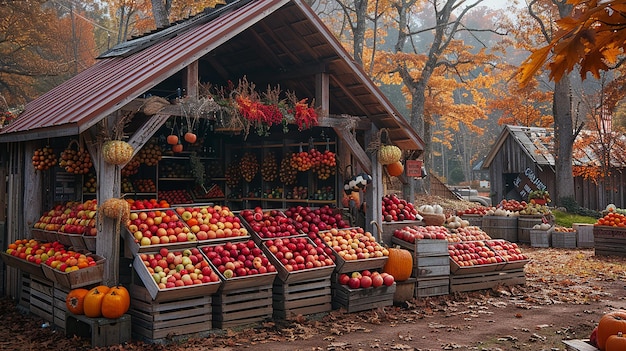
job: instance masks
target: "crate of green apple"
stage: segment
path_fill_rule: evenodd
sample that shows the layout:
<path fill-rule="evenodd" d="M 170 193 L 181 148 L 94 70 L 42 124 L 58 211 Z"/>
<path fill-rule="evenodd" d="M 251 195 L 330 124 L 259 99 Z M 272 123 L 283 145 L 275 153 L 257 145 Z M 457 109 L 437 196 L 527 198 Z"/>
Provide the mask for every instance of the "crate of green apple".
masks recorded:
<path fill-rule="evenodd" d="M 287 284 L 315 279 L 319 278 L 330 277 L 336 267 L 335 263 L 329 254 L 321 246 L 317 245 L 309 238 L 305 236 L 300 236 L 296 237 L 287 237 L 265 240 L 260 244 L 269 259 L 275 266 L 278 273 L 278 277 L 282 282 Z"/>
<path fill-rule="evenodd" d="M 326 231 L 322 231 L 318 233 L 325 245 L 332 249 L 335 255 L 336 272 L 341 273 L 348 271 L 358 271 L 368 269 L 378 269 L 383 267 L 387 260 L 389 253 L 387 249 L 377 242 L 376 238 L 369 232 L 359 227 L 358 227 L 340 229 L 334 228 Z"/>
<path fill-rule="evenodd" d="M 243 226 L 240 218 L 233 213 L 229 207 L 218 205 L 208 206 L 175 207 L 175 211 L 185 223 L 196 237 L 200 244 L 212 242 L 225 241 L 240 238 L 250 238 L 249 230 Z"/>
<path fill-rule="evenodd" d="M 239 215 L 243 220 L 243 224 L 251 233 L 252 238 L 261 246 L 261 241 L 269 239 L 292 236 L 303 235 L 303 233 L 298 231 L 289 218 L 279 210 L 264 210 L 258 206 L 253 209 L 247 209 L 240 211 Z"/>
<path fill-rule="evenodd" d="M 277 269 L 258 245 L 251 239 L 245 240 L 231 241 L 219 244 L 199 246 L 199 248 L 216 269 L 223 281 L 220 287 L 220 291 L 225 292 L 244 288 L 268 285 L 272 285 L 277 274 Z"/>
<path fill-rule="evenodd" d="M 448 243 L 448 252 L 450 256 L 450 272 L 455 275 L 479 273 L 491 272 L 502 269 L 505 264 L 505 260 L 487 245 L 486 241 L 467 241 L 467 242 Z"/>
<path fill-rule="evenodd" d="M 220 276 L 197 247 L 180 250 L 173 250 L 164 248 L 154 251 L 136 254 L 133 263 L 134 269 L 154 301 L 171 301 L 183 298 L 211 295 L 218 291 L 221 285 L 221 280 Z"/>
<path fill-rule="evenodd" d="M 174 209 L 152 209 L 154 210 L 135 211 L 131 211 L 126 228 L 123 232 L 125 243 L 132 253 L 141 253 L 158 251 L 162 248 L 179 249 L 189 248 L 197 245 L 198 238 L 182 220 Z"/>

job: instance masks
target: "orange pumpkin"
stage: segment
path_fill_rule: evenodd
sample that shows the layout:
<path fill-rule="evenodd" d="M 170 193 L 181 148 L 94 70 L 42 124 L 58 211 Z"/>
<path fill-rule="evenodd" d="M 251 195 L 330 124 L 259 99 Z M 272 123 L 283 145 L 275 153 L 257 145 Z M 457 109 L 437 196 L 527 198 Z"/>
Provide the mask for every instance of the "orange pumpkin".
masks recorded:
<path fill-rule="evenodd" d="M 606 345 L 605 350 L 608 351 L 622 351 L 626 350 L 626 337 L 623 336 L 622 332 L 619 332 L 617 335 L 613 335 L 609 336 L 606 342 Z"/>
<path fill-rule="evenodd" d="M 619 310 L 605 314 L 600 320 L 598 326 L 597 339 L 598 347 L 601 351 L 605 351 L 607 342 L 610 336 L 616 335 L 620 332 L 626 332 L 626 310 Z"/>
<path fill-rule="evenodd" d="M 118 286 L 112 288 L 106 293 L 102 299 L 101 304 L 101 313 L 103 317 L 111 319 L 116 319 L 122 317 L 128 310 L 130 306 L 130 297 L 127 290 L 123 287 Z"/>
<path fill-rule="evenodd" d="M 89 290 L 82 288 L 72 289 L 67 295 L 66 298 L 66 306 L 68 311 L 76 315 L 80 315 L 84 314 L 84 301 L 85 297 L 89 291 Z"/>
<path fill-rule="evenodd" d="M 102 304 L 103 299 L 106 294 L 110 289 L 108 286 L 101 285 L 91 289 L 86 295 L 84 301 L 84 313 L 87 317 L 94 318 L 101 316 Z"/>
<path fill-rule="evenodd" d="M 181 144 L 176 144 L 172 145 L 172 151 L 175 153 L 179 153 L 183 151 L 183 145 Z"/>
<path fill-rule="evenodd" d="M 397 161 L 397 162 L 389 164 L 385 166 L 390 176 L 400 176 L 404 171 L 404 167 L 400 161 Z"/>
<path fill-rule="evenodd" d="M 405 281 L 411 276 L 413 267 L 413 257 L 410 251 L 404 249 L 396 248 L 389 248 L 388 251 L 389 253 L 388 258 L 384 266 L 383 271 L 387 273 L 392 275 L 396 281 Z"/>
<path fill-rule="evenodd" d="M 177 135 L 172 134 L 167 136 L 167 143 L 171 145 L 176 145 L 178 143 L 179 139 Z"/>
<path fill-rule="evenodd" d="M 197 139 L 197 135 L 196 134 L 191 132 L 186 132 L 184 136 L 184 140 L 188 142 L 189 143 L 193 144 L 195 143 Z"/>

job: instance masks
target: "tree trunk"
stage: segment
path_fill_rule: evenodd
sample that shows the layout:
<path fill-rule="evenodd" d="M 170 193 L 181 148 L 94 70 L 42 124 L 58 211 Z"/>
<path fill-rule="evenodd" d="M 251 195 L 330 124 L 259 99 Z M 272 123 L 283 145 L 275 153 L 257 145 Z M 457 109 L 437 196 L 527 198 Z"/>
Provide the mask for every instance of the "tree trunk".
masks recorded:
<path fill-rule="evenodd" d="M 161 28 L 169 25 L 169 19 L 168 12 L 166 8 L 166 4 L 161 0 L 151 0 L 152 7 L 152 11 L 155 21 L 156 27 Z"/>
<path fill-rule="evenodd" d="M 572 170 L 572 153 L 575 134 L 571 113 L 570 80 L 568 76 L 564 76 L 560 81 L 555 84 L 553 102 L 555 153 L 555 162 L 556 184 L 554 198 L 557 206 L 561 204 L 564 198 L 574 198 L 574 182 Z"/>

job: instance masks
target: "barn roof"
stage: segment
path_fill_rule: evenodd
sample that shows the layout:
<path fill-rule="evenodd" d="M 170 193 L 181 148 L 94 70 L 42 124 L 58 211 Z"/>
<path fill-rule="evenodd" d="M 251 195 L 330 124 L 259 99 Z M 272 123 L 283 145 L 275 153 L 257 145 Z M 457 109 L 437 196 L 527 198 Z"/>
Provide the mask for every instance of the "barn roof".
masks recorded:
<path fill-rule="evenodd" d="M 199 61 L 201 66 L 210 68 L 200 72 L 202 82 L 225 81 L 245 77 L 259 87 L 280 84 L 281 89 L 295 92 L 297 97 L 315 97 L 316 79 L 320 73 L 327 73 L 329 78 L 329 114 L 339 116 L 356 116 L 381 128 L 388 128 L 391 139 L 403 149 L 423 150 L 423 141 L 333 35 L 308 5 L 302 0 L 235 0 L 222 7 L 209 9 L 188 19 L 123 43 L 101 55 L 95 64 L 26 105 L 25 111 L 12 123 L 0 131 L 0 142 L 31 140 L 53 137 L 78 135 L 97 123 L 176 74 L 195 61 Z"/>
<path fill-rule="evenodd" d="M 508 138 L 513 138 L 520 147 L 520 150 L 526 154 L 535 163 L 540 166 L 555 167 L 554 150 L 554 131 L 550 128 L 516 126 L 510 125 L 505 125 L 498 138 L 485 158 L 482 167 L 489 168 L 495 159 L 496 156 Z M 597 132 L 588 130 L 581 130 L 574 144 L 573 155 L 573 166 L 600 166 L 603 152 L 603 145 L 610 145 L 601 141 Z M 626 168 L 626 135 L 614 133 L 611 139 L 611 166 L 615 168 Z"/>

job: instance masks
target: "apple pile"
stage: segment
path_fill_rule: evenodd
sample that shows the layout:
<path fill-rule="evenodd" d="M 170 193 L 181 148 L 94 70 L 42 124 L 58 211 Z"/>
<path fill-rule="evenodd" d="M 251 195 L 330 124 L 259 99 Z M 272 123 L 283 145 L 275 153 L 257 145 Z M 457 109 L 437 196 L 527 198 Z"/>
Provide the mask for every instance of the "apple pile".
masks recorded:
<path fill-rule="evenodd" d="M 334 228 L 327 231 L 319 232 L 319 236 L 322 238 L 326 245 L 333 249 L 337 255 L 347 261 L 377 258 L 389 255 L 388 250 L 378 243 L 375 238 L 370 232 L 366 232 L 363 228 L 354 228 L 340 229 Z"/>
<path fill-rule="evenodd" d="M 466 227 L 461 227 L 454 229 L 450 229 L 450 234 L 447 241 L 454 242 L 470 241 L 483 240 L 489 240 L 492 238 L 478 226 L 468 226 Z"/>
<path fill-rule="evenodd" d="M 19 239 L 9 245 L 5 252 L 10 255 L 38 265 L 48 260 L 48 258 L 53 257 L 55 253 L 65 251 L 66 249 L 60 242 L 43 242 L 33 239 Z"/>
<path fill-rule="evenodd" d="M 486 245 L 484 241 L 473 241 L 471 242 L 465 242 L 450 244 L 448 246 L 448 252 L 453 261 L 457 263 L 460 267 L 464 267 L 480 265 L 503 262 L 503 258 L 498 255 Z"/>
<path fill-rule="evenodd" d="M 180 251 L 171 251 L 166 248 L 161 248 L 158 253 L 143 253 L 139 255 L 146 268 L 154 281 L 161 290 L 171 288 L 211 283 L 220 282 L 220 277 L 212 268 L 201 252 L 198 248 L 193 248 Z"/>
<path fill-rule="evenodd" d="M 495 208 L 493 207 L 489 207 L 480 205 L 475 207 L 462 210 L 458 210 L 457 213 L 458 216 L 469 215 L 475 215 L 484 216 L 490 210 L 495 210 Z"/>
<path fill-rule="evenodd" d="M 190 193 L 186 190 L 182 189 L 176 189 L 174 190 L 159 190 L 157 195 L 159 199 L 162 199 L 166 201 L 171 204 L 190 204 L 194 202 L 192 197 Z"/>
<path fill-rule="evenodd" d="M 67 273 L 72 272 L 77 270 L 94 266 L 97 264 L 93 256 L 71 250 L 67 250 L 63 247 L 57 245 L 54 249 L 55 251 L 53 255 L 50 255 L 50 250 L 48 253 L 48 258 L 42 263 L 58 271 Z"/>
<path fill-rule="evenodd" d="M 308 237 L 293 237 L 289 238 L 279 238 L 267 240 L 263 243 L 267 249 L 288 272 L 310 269 L 328 266 L 335 266 L 332 258 L 326 253 L 322 247 L 316 246 Z"/>
<path fill-rule="evenodd" d="M 226 206 L 217 206 L 189 207 L 176 207 L 175 211 L 187 225 L 191 233 L 195 234 L 196 238 L 201 241 L 207 240 L 246 236 L 250 233 L 242 226 L 239 218 Z"/>
<path fill-rule="evenodd" d="M 523 260 L 527 260 L 528 258 L 521 250 L 516 243 L 512 243 L 508 241 L 504 240 L 488 240 L 487 245 L 498 255 L 505 261 L 509 262 L 512 261 Z"/>
<path fill-rule="evenodd" d="M 97 230 L 95 226 L 96 222 L 97 206 L 97 200 L 88 200 L 83 203 L 75 203 L 70 208 L 70 213 L 69 213 L 65 223 L 57 230 L 62 233 L 95 236 L 97 235 Z"/>
<path fill-rule="evenodd" d="M 391 194 L 383 197 L 382 202 L 382 213 L 384 221 L 389 222 L 395 221 L 414 220 L 416 219 L 417 211 L 412 203 L 406 201 L 406 200 L 398 198 L 396 194 Z"/>
<path fill-rule="evenodd" d="M 270 273 L 276 271 L 275 266 L 269 262 L 268 258 L 259 247 L 255 244 L 253 240 L 238 242 L 227 242 L 223 244 L 200 247 L 209 260 L 217 269 L 225 279 L 253 275 Z"/>
<path fill-rule="evenodd" d="M 441 226 L 420 226 L 415 225 L 409 226 L 395 230 L 392 235 L 397 238 L 408 242 L 413 243 L 418 240 L 425 239 L 432 239 L 447 240 L 449 236 L 449 232 L 445 227 Z"/>
<path fill-rule="evenodd" d="M 128 223 L 127 228 L 133 237 L 135 242 L 142 246 L 165 244 L 178 242 L 197 241 L 197 237 L 180 219 L 178 214 L 172 209 L 156 210 L 134 212 L 131 211 Z"/>
<path fill-rule="evenodd" d="M 240 212 L 240 216 L 245 220 L 253 231 L 257 235 L 262 239 L 292 236 L 299 234 L 295 227 L 291 222 L 291 220 L 278 210 L 263 211 L 259 206 L 252 210 L 247 209 Z"/>
<path fill-rule="evenodd" d="M 381 273 L 377 271 L 364 270 L 360 272 L 353 272 L 350 274 L 342 273 L 338 278 L 338 283 L 347 286 L 351 289 L 357 289 L 361 288 L 365 289 L 370 288 L 375 288 L 383 286 L 390 286 L 394 284 L 395 278 L 390 274 L 385 272 Z"/>
<path fill-rule="evenodd" d="M 576 230 L 570 227 L 566 227 L 559 225 L 555 225 L 553 231 L 556 232 L 576 232 Z"/>
<path fill-rule="evenodd" d="M 348 228 L 349 226 L 347 222 L 343 220 L 343 216 L 339 210 L 331 208 L 328 204 L 318 209 L 312 209 L 309 207 L 298 206 L 292 207 L 284 211 L 285 215 L 293 220 L 293 224 L 297 231 L 301 231 L 309 235 L 312 239 L 317 236 L 318 232 L 328 230 L 332 228 Z"/>
<path fill-rule="evenodd" d="M 498 205 L 497 207 L 508 211 L 514 212 L 518 212 L 522 210 L 526 207 L 526 202 L 524 201 L 520 201 L 512 199 L 506 200 L 508 199 L 503 199 Z"/>
<path fill-rule="evenodd" d="M 127 199 L 130 205 L 130 211 L 137 211 L 149 209 L 162 208 L 166 208 L 170 207 L 168 202 L 164 200 L 158 201 L 155 199 Z"/>
<path fill-rule="evenodd" d="M 43 230 L 52 231 L 58 231 L 62 225 L 66 223 L 69 216 L 72 211 L 71 207 L 74 205 L 74 202 L 69 202 L 65 204 L 58 204 L 52 209 L 43 214 L 35 224 L 34 223 L 34 228 Z"/>

